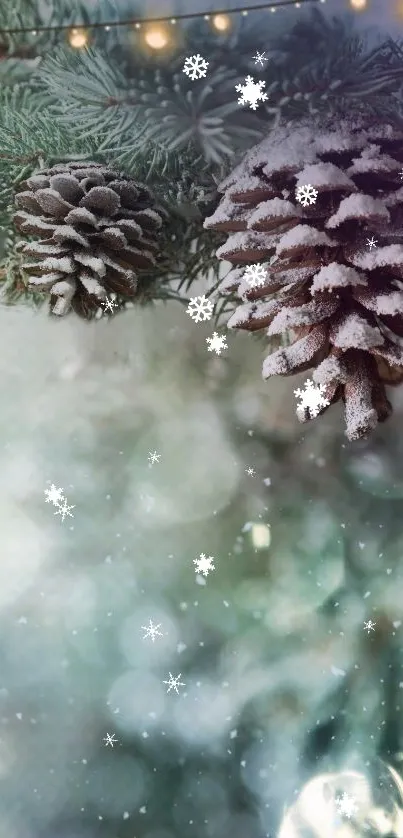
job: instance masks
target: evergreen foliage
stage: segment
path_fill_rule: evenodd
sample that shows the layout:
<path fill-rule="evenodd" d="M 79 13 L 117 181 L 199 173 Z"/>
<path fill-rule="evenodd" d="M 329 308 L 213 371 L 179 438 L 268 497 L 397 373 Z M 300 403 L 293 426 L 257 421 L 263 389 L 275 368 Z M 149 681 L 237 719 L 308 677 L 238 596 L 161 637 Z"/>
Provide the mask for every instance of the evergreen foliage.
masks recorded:
<path fill-rule="evenodd" d="M 219 236 L 203 229 L 203 218 L 216 206 L 216 186 L 242 153 L 285 116 L 288 121 L 310 112 L 369 108 L 380 114 L 395 108 L 398 122 L 403 116 L 400 87 L 403 76 L 403 55 L 399 44 L 389 41 L 372 49 L 352 30 L 350 21 L 328 20 L 315 8 L 285 34 L 270 15 L 270 32 L 258 14 L 242 20 L 228 36 L 212 34 L 206 21 L 196 22 L 180 31 L 174 50 L 163 56 L 149 55 L 133 46 L 133 30 L 127 27 L 93 30 L 89 48 L 79 52 L 60 42 L 60 33 L 1 35 L 2 53 L 7 56 L 1 66 L 0 111 L 0 223 L 4 233 L 5 252 L 1 268 L 8 299 L 13 299 L 22 279 L 14 247 L 16 234 L 11 231 L 14 196 L 19 184 L 38 168 L 69 160 L 97 160 L 147 183 L 165 205 L 170 220 L 159 244 L 163 253 L 158 275 L 153 274 L 151 297 L 181 296 L 180 288 L 188 289 L 198 275 L 219 274 L 215 252 Z M 34 4 L 20 1 L 0 11 L 0 29 L 48 24 L 90 24 L 89 13 L 82 4 L 46 2 L 40 13 Z M 263 75 L 269 100 L 256 112 L 238 106 L 235 87 L 247 74 Z M 185 56 L 199 52 L 209 60 L 208 77 L 194 83 L 182 71 Z M 116 18 L 116 11 L 107 4 L 90 16 L 92 22 Z M 264 51 L 269 61 L 261 69 L 252 60 L 256 50 Z"/>

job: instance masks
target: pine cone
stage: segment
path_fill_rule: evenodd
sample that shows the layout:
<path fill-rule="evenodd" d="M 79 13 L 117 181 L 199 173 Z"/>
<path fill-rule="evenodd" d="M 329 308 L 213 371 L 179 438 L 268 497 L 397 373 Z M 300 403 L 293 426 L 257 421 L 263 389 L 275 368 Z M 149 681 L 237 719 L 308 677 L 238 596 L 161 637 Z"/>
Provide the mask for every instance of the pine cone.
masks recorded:
<path fill-rule="evenodd" d="M 50 292 L 52 313 L 64 316 L 71 307 L 81 316 L 90 318 L 111 291 L 130 299 L 136 296 L 137 270 L 148 269 L 156 262 L 153 253 L 156 249 L 155 234 L 162 222 L 161 215 L 153 209 L 151 195 L 146 188 L 100 164 L 71 162 L 38 172 L 22 184 L 22 191 L 17 194 L 16 203 L 20 210 L 14 216 L 15 225 L 24 234 L 40 236 L 41 242 L 27 242 L 22 245 L 22 253 L 35 260 L 22 265 L 29 277 L 28 284 L 31 289 Z"/>
<path fill-rule="evenodd" d="M 236 292 L 242 301 L 227 325 L 248 330 L 266 329 L 269 337 L 288 333 L 292 343 L 271 353 L 263 363 L 263 377 L 290 375 L 316 367 L 313 378 L 325 395 L 327 407 L 342 398 L 345 404 L 346 434 L 350 440 L 360 439 L 391 414 L 392 408 L 386 396 L 385 384 L 400 384 L 403 377 L 403 207 L 403 133 L 390 127 L 346 120 L 325 128 L 311 123 L 280 127 L 252 150 L 219 188 L 225 195 L 214 215 L 207 219 L 204 226 L 232 234 L 216 254 L 234 266 L 221 285 L 221 293 Z M 315 202 L 303 206 L 296 199 L 296 189 L 309 184 L 318 192 Z M 254 286 L 245 265 L 261 264 L 267 273 Z M 366 242 L 372 236 L 378 243 L 372 250 Z M 307 410 L 299 418 L 303 421 L 312 418 Z"/>

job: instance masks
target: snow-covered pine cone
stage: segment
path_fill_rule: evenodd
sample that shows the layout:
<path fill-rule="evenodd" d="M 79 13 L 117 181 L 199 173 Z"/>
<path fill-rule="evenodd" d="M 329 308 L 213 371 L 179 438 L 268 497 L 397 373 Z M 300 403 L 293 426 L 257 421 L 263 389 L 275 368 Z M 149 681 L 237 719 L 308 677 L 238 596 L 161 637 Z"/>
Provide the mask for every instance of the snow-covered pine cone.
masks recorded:
<path fill-rule="evenodd" d="M 22 247 L 23 255 L 32 258 L 23 264 L 30 289 L 46 291 L 50 294 L 52 313 L 64 316 L 72 307 L 79 315 L 89 318 L 112 291 L 125 298 L 134 299 L 137 288 L 137 272 L 151 267 L 155 262 L 156 234 L 162 223 L 162 217 L 153 205 L 153 200 L 147 188 L 101 164 L 90 162 L 71 162 L 40 171 L 23 183 L 16 199 L 18 210 L 14 217 L 15 224 L 23 234 L 40 237 L 40 242 L 25 242 Z"/>
<path fill-rule="evenodd" d="M 225 194 L 215 213 L 205 221 L 205 227 L 231 234 L 216 255 L 234 266 L 221 285 L 221 293 L 236 293 L 242 302 L 228 322 L 229 327 L 251 330 L 265 329 L 269 337 L 287 333 L 292 343 L 271 353 L 263 363 L 263 377 L 290 375 L 314 368 L 313 380 L 323 388 L 328 404 L 344 399 L 347 437 L 351 440 L 360 439 L 390 415 L 392 408 L 386 396 L 385 384 L 398 384 L 403 378 L 403 133 L 384 125 L 345 120 L 326 127 L 305 123 L 280 126 L 246 155 L 241 163 L 219 187 Z M 318 192 L 316 201 L 305 206 L 296 199 L 298 187 L 310 185 Z M 262 284 L 248 281 L 252 265 L 258 264 L 266 270 Z M 378 244 L 370 249 L 367 240 L 372 236 Z M 311 417 L 308 410 L 298 417 L 303 421 Z"/>

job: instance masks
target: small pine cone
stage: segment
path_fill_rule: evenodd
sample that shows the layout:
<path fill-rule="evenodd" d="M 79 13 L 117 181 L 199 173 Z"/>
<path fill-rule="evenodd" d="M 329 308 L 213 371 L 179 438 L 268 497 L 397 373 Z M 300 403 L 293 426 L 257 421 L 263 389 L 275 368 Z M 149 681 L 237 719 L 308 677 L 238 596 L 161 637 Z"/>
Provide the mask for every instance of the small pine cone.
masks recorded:
<path fill-rule="evenodd" d="M 138 270 L 148 269 L 155 264 L 156 234 L 162 223 L 161 213 L 155 210 L 149 190 L 125 176 L 116 173 L 101 164 L 89 162 L 71 162 L 38 172 L 22 184 L 22 190 L 16 196 L 17 211 L 13 217 L 18 230 L 26 235 L 39 237 L 41 242 L 24 242 L 21 252 L 32 259 L 22 266 L 28 276 L 28 284 L 31 290 L 41 290 L 50 293 L 52 313 L 64 316 L 72 307 L 80 316 L 91 318 L 111 291 L 129 300 L 136 296 Z"/>
<path fill-rule="evenodd" d="M 362 438 L 393 411 L 385 393 L 385 384 L 400 384 L 403 380 L 403 133 L 382 124 L 371 126 L 362 119 L 353 124 L 347 120 L 326 127 L 304 123 L 276 128 L 269 137 L 249 152 L 237 168 L 219 187 L 225 194 L 215 213 L 205 221 L 205 227 L 229 233 L 228 239 L 216 254 L 234 266 L 221 284 L 221 294 L 236 293 L 242 302 L 228 322 L 228 326 L 249 330 L 265 329 L 268 337 L 287 333 L 291 342 L 265 358 L 262 377 L 294 374 L 316 367 L 312 379 L 323 386 L 328 406 L 342 398 L 345 404 L 346 434 L 350 440 Z M 313 189 L 310 202 L 296 190 L 309 184 Z M 260 266 L 261 275 L 251 279 L 251 265 Z M 366 241 L 373 236 L 377 245 L 370 249 Z"/>

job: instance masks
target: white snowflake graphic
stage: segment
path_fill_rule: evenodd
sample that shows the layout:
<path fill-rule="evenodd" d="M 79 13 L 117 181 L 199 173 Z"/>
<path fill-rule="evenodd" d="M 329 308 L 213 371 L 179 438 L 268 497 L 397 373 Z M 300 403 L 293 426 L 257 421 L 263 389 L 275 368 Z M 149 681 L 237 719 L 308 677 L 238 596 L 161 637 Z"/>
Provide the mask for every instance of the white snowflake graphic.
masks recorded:
<path fill-rule="evenodd" d="M 148 626 L 140 626 L 145 632 L 143 639 L 150 638 L 154 643 L 156 636 L 163 636 L 163 634 L 158 630 L 161 626 L 161 624 L 154 625 L 152 620 L 150 618 Z"/>
<path fill-rule="evenodd" d="M 371 251 L 372 247 L 377 247 L 377 240 L 374 239 L 374 237 L 370 237 L 372 238 L 366 240 L 366 242 L 370 249 Z"/>
<path fill-rule="evenodd" d="M 300 404 L 297 407 L 297 416 L 303 418 L 305 417 L 305 411 L 309 410 L 310 417 L 316 417 L 324 407 L 328 406 L 329 402 L 324 395 L 324 389 L 323 385 L 316 385 L 312 380 L 307 379 L 305 383 L 305 389 L 303 390 L 299 388 L 294 391 L 294 395 L 300 400 Z"/>
<path fill-rule="evenodd" d="M 161 454 L 158 454 L 157 451 L 152 451 L 154 452 L 149 452 L 148 460 L 149 460 L 151 466 L 155 463 L 159 463 L 160 457 L 161 459 Z"/>
<path fill-rule="evenodd" d="M 211 319 L 214 307 L 212 302 L 207 299 L 205 295 L 201 295 L 190 299 L 188 307 L 186 311 L 195 322 L 206 321 Z"/>
<path fill-rule="evenodd" d="M 221 336 L 216 332 L 214 332 L 211 338 L 205 338 L 208 345 L 208 351 L 214 351 L 218 355 L 220 355 L 222 351 L 228 348 L 225 336 L 221 335 Z"/>
<path fill-rule="evenodd" d="M 376 625 L 371 619 L 366 622 L 364 622 L 364 629 L 368 631 L 366 632 L 369 633 L 375 629 L 375 625 Z"/>
<path fill-rule="evenodd" d="M 68 505 L 67 503 L 67 499 L 64 498 L 62 503 L 59 504 L 57 511 L 53 514 L 57 515 L 61 515 L 61 518 L 63 522 L 67 516 L 72 517 L 74 517 L 70 510 L 75 508 L 75 506 L 73 505 Z"/>
<path fill-rule="evenodd" d="M 208 557 L 203 553 L 201 553 L 198 559 L 192 560 L 195 565 L 195 572 L 203 574 L 203 576 L 207 576 L 210 571 L 215 570 L 214 561 L 214 557 L 210 556 Z"/>
<path fill-rule="evenodd" d="M 344 792 L 340 798 L 336 798 L 335 802 L 338 813 L 349 819 L 356 813 L 357 809 L 357 805 L 355 799 L 351 796 Z"/>
<path fill-rule="evenodd" d="M 105 312 L 109 311 L 112 315 L 113 313 L 113 309 L 118 307 L 118 303 L 116 303 L 114 298 L 110 297 L 106 297 L 106 299 L 102 302 L 102 306 Z"/>
<path fill-rule="evenodd" d="M 57 488 L 52 482 L 50 489 L 45 489 L 44 492 L 46 496 L 46 503 L 50 502 L 57 507 L 64 498 L 63 492 L 64 492 L 63 488 Z"/>
<path fill-rule="evenodd" d="M 264 62 L 268 60 L 265 56 L 265 52 L 261 53 L 257 51 L 255 56 L 253 57 L 255 61 L 255 64 L 259 64 L 258 63 L 262 66 L 264 66 Z"/>
<path fill-rule="evenodd" d="M 167 685 L 168 685 L 167 693 L 168 693 L 173 689 L 175 690 L 178 695 L 179 693 L 178 686 L 185 686 L 187 685 L 182 682 L 180 682 L 181 673 L 180 672 L 178 676 L 173 676 L 171 672 L 169 672 L 169 680 L 165 681 L 162 682 Z"/>
<path fill-rule="evenodd" d="M 256 110 L 259 102 L 267 101 L 268 97 L 267 93 L 261 91 L 266 85 L 265 81 L 254 82 L 253 76 L 247 76 L 245 79 L 245 84 L 238 84 L 235 88 L 237 92 L 241 93 L 241 95 L 238 99 L 238 104 L 243 105 L 248 104 L 252 110 Z"/>
<path fill-rule="evenodd" d="M 318 195 L 318 191 L 313 187 L 309 184 L 298 187 L 296 191 L 296 200 L 298 201 L 305 207 L 309 205 L 315 204 Z"/>
<path fill-rule="evenodd" d="M 114 745 L 117 741 L 115 734 L 111 734 L 107 733 L 105 738 L 102 740 L 104 741 L 106 746 L 109 746 L 114 747 Z"/>
<path fill-rule="evenodd" d="M 245 469 L 245 473 L 251 476 L 254 476 L 255 474 L 255 469 L 252 467 L 248 467 Z"/>
<path fill-rule="evenodd" d="M 266 268 L 262 265 L 258 263 L 254 263 L 246 267 L 244 273 L 244 277 L 252 289 L 253 288 L 264 285 L 267 278 Z"/>
<path fill-rule="evenodd" d="M 206 76 L 207 69 L 209 62 L 206 61 L 199 53 L 190 57 L 186 58 L 183 69 L 183 72 L 192 80 L 199 79 Z"/>

